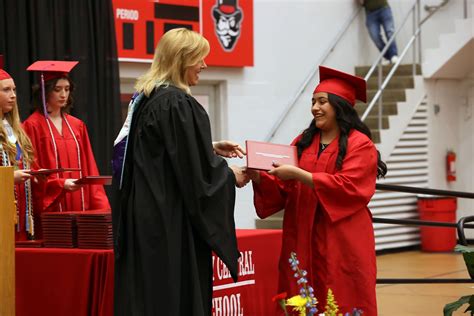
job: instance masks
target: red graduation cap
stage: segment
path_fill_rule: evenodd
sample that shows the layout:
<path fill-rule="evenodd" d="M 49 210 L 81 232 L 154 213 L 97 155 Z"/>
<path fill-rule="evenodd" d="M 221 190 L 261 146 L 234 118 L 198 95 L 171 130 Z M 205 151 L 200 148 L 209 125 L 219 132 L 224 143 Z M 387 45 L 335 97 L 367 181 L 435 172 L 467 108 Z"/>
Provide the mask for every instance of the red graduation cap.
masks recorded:
<path fill-rule="evenodd" d="M 0 81 L 3 80 L 7 79 L 11 79 L 12 78 L 5 70 L 1 69 L 0 70 Z"/>
<path fill-rule="evenodd" d="M 313 93 L 322 92 L 331 93 L 343 98 L 349 102 L 354 107 L 356 99 L 365 102 L 367 99 L 366 90 L 366 81 L 362 78 L 330 68 L 323 66 L 319 66 L 320 79 L 320 83 L 315 89 Z"/>
<path fill-rule="evenodd" d="M 28 71 L 36 71 L 41 72 L 41 87 L 42 95 L 43 111 L 46 119 L 48 115 L 46 103 L 45 82 L 52 79 L 57 78 L 64 77 L 79 63 L 76 61 L 36 61 L 27 68 Z"/>
<path fill-rule="evenodd" d="M 28 71 L 35 71 L 42 72 L 44 76 L 44 81 L 48 81 L 52 79 L 63 77 L 68 75 L 69 73 L 78 63 L 77 61 L 36 61 L 27 68 Z"/>
<path fill-rule="evenodd" d="M 2 55 L 0 55 L 0 80 L 10 79 L 12 78 L 4 69 L 3 71 L 4 61 L 4 56 Z"/>

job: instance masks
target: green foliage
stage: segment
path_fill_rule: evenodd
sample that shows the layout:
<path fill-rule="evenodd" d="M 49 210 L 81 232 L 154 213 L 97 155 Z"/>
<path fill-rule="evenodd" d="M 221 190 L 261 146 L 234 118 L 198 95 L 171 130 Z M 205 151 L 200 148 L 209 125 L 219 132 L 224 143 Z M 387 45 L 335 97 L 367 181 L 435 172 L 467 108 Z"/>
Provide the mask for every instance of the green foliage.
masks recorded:
<path fill-rule="evenodd" d="M 461 252 L 463 255 L 464 260 L 469 274 L 472 280 L 473 278 L 474 280 L 474 247 L 470 247 L 457 244 L 454 250 L 457 252 Z"/>
<path fill-rule="evenodd" d="M 464 296 L 462 297 L 458 300 L 454 302 L 445 305 L 444 309 L 443 310 L 444 316 L 452 316 L 453 312 L 457 310 L 462 306 L 465 304 L 469 304 L 467 308 L 464 312 L 465 313 L 469 311 L 471 316 L 473 316 L 474 314 L 474 295 L 470 295 L 468 296 Z"/>

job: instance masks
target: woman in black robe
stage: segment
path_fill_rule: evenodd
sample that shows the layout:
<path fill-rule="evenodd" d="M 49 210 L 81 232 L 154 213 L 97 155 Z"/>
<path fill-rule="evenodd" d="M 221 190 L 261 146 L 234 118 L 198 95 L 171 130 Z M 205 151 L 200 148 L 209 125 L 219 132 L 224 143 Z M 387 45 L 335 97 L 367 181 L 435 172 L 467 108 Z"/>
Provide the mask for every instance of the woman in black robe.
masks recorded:
<path fill-rule="evenodd" d="M 190 94 L 190 86 L 197 84 L 200 71 L 207 67 L 204 60 L 209 52 L 209 43 L 198 33 L 184 29 L 175 29 L 166 33 L 158 43 L 151 69 L 138 80 L 136 87 L 138 94 L 131 103 L 128 118 L 116 142 L 115 151 L 123 147 L 122 156 L 113 162 L 117 166 L 114 182 L 117 189 L 113 212 L 115 251 L 115 315 L 163 315 L 167 316 L 190 315 L 200 316 L 211 315 L 212 305 L 212 250 L 227 265 L 234 280 L 237 281 L 239 252 L 237 246 L 233 213 L 235 198 L 235 187 L 245 185 L 248 180 L 238 167 L 229 167 L 224 159 L 215 153 L 228 157 L 242 156 L 242 147 L 227 141 L 212 143 L 209 118 L 205 110 Z"/>

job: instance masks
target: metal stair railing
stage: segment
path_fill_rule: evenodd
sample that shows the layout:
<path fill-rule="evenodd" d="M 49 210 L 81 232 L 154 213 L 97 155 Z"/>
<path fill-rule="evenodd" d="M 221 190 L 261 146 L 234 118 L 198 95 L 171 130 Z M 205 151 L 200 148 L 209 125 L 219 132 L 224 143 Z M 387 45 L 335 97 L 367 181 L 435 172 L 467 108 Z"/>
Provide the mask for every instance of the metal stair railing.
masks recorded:
<path fill-rule="evenodd" d="M 457 223 L 429 221 L 410 219 L 396 219 L 380 218 L 372 217 L 372 223 L 378 223 L 399 225 L 418 226 L 453 227 L 457 229 L 460 244 L 467 245 L 466 239 L 464 235 L 464 228 L 474 228 L 474 224 L 466 224 L 466 222 L 474 222 L 474 216 L 462 217 Z M 381 190 L 435 195 L 455 197 L 474 199 L 474 193 L 466 192 L 442 190 L 403 186 L 382 184 L 376 184 L 376 189 Z M 377 284 L 442 284 L 465 283 L 474 283 L 474 279 L 452 278 L 377 278 Z"/>
<path fill-rule="evenodd" d="M 406 15 L 396 31 L 390 38 L 384 48 L 380 53 L 364 78 L 367 82 L 372 75 L 376 68 L 378 68 L 378 89 L 375 95 L 370 102 L 367 108 L 361 117 L 363 122 L 367 117 L 377 101 L 378 101 L 378 127 L 380 131 L 382 128 L 382 120 L 383 110 L 382 93 L 392 78 L 408 51 L 414 43 L 413 52 L 413 62 L 412 73 L 414 77 L 416 74 L 416 66 L 417 62 L 421 64 L 421 26 L 441 8 L 451 1 L 449 0 L 445 0 L 440 4 L 436 6 L 426 7 L 424 8 L 430 13 L 422 20 L 420 20 L 421 9 L 420 0 L 416 0 L 414 4 Z M 410 15 L 413 17 L 413 32 L 410 39 L 404 48 L 396 63 L 393 65 L 384 81 L 382 83 L 382 58 L 396 37 L 396 36 L 405 25 Z"/>
<path fill-rule="evenodd" d="M 316 65 L 315 69 L 311 70 L 311 71 L 305 79 L 295 95 L 290 101 L 271 129 L 267 136 L 266 135 L 265 141 L 270 141 L 274 136 L 277 131 L 285 118 L 295 105 L 298 99 L 311 80 L 319 71 L 319 65 L 324 63 L 326 60 L 334 50 L 337 45 L 349 28 L 353 22 L 360 13 L 362 11 L 362 7 L 360 7 L 356 10 L 355 10 L 351 17 L 337 35 L 327 50 L 326 50 L 321 59 Z"/>

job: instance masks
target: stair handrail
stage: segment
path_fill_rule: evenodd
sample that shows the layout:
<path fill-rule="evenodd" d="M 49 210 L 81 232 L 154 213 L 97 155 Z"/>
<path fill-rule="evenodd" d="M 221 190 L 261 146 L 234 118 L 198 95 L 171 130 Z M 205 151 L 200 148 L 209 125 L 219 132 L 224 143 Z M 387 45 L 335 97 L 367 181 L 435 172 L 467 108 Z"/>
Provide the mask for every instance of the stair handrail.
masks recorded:
<path fill-rule="evenodd" d="M 351 17 L 347 21 L 343 28 L 342 28 L 324 54 L 320 61 L 316 63 L 316 67 L 311 70 L 309 74 L 305 79 L 295 95 L 290 101 L 287 105 L 284 110 L 275 123 L 266 137 L 265 141 L 270 141 L 274 136 L 276 132 L 279 128 L 285 118 L 295 105 L 298 99 L 311 80 L 319 71 L 319 65 L 324 63 L 329 56 L 334 50 L 337 45 L 350 26 L 363 9 L 360 5 L 357 10 L 355 10 Z"/>
<path fill-rule="evenodd" d="M 447 4 L 450 0 L 443 0 L 442 3 L 441 3 L 437 5 L 425 5 L 424 7 L 425 11 L 430 12 L 430 13 L 437 10 Z"/>
<path fill-rule="evenodd" d="M 424 24 L 428 19 L 440 9 L 446 5 L 451 1 L 449 0 L 444 0 L 438 5 L 431 5 L 433 6 L 425 5 L 424 7 L 425 11 L 427 11 L 429 12 L 427 16 L 422 20 L 421 19 L 420 25 Z M 466 11 L 467 2 L 465 1 L 464 1 L 464 6 Z"/>
<path fill-rule="evenodd" d="M 399 57 L 398 61 L 393 65 L 389 73 L 381 85 L 372 99 L 364 113 L 361 117 L 361 120 L 364 121 L 372 109 L 376 102 L 380 97 L 383 91 L 390 81 L 401 62 L 403 58 L 406 54 L 418 35 L 422 28 L 418 27 L 414 35 L 412 36 Z M 383 129 L 379 122 L 379 130 Z M 379 118 L 381 118 L 380 111 L 379 109 Z"/>
<path fill-rule="evenodd" d="M 408 50 L 416 40 L 421 31 L 421 26 L 441 8 L 451 1 L 449 0 L 445 0 L 437 6 L 433 6 L 426 17 L 420 21 L 420 0 L 416 0 L 416 1 L 399 27 L 396 33 L 393 34 L 365 77 L 366 82 L 368 80 L 377 66 L 379 67 L 378 75 L 379 77 L 379 88 L 361 117 L 363 122 L 367 117 L 377 101 L 379 99 L 378 124 L 379 130 L 382 130 L 382 108 L 381 95 L 401 63 Z M 388 48 L 395 38 L 396 35 L 404 25 L 406 23 L 407 17 L 411 14 L 413 14 L 413 28 L 415 29 L 412 36 L 404 48 L 396 63 L 391 68 L 389 73 L 381 85 L 380 83 L 382 74 L 381 60 Z M 416 73 L 416 45 L 413 51 L 414 56 L 413 61 L 413 77 Z M 418 55 L 419 61 L 421 64 L 421 36 L 418 39 Z"/>

